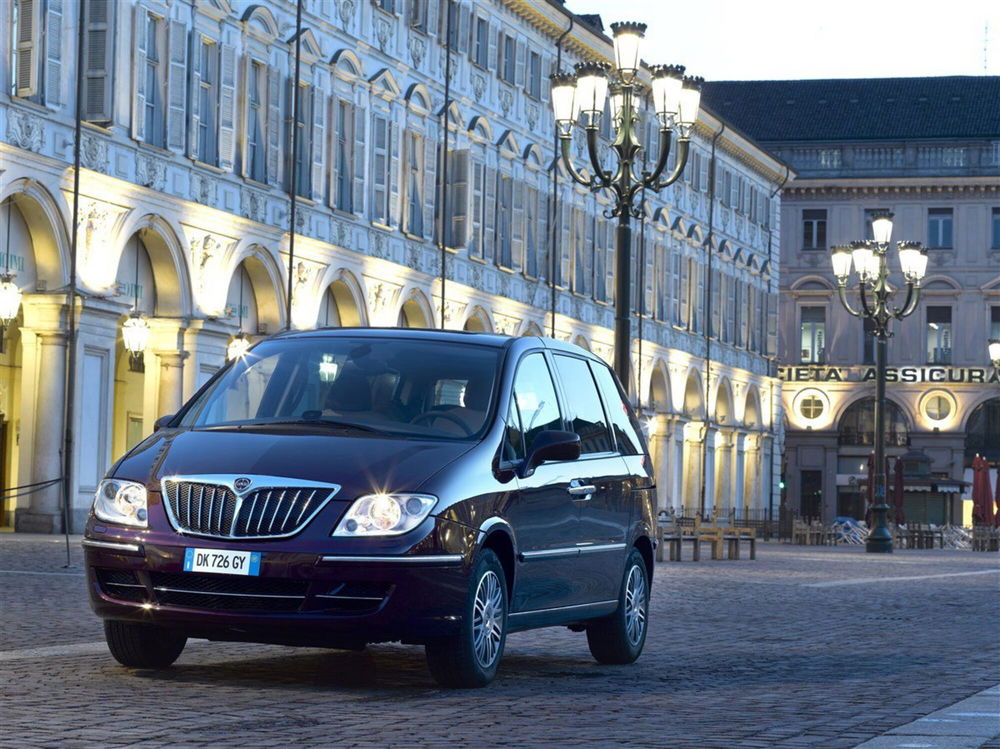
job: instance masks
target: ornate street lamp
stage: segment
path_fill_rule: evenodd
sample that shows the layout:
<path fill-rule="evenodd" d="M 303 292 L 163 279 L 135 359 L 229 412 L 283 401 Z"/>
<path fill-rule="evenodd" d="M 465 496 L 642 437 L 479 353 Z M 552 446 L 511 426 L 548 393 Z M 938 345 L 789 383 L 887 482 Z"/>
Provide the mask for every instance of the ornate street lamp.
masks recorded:
<path fill-rule="evenodd" d="M 631 261 L 631 218 L 642 216 L 635 204 L 636 195 L 643 190 L 658 192 L 675 182 L 682 174 L 688 158 L 690 137 L 699 110 L 701 78 L 685 78 L 683 66 L 655 66 L 652 70 L 651 98 L 659 125 L 659 148 L 653 169 L 636 174 L 634 167 L 643 148 L 635 131 L 639 103 L 646 87 L 638 80 L 641 44 L 646 27 L 643 23 L 613 23 L 615 67 L 611 68 L 602 63 L 588 62 L 575 65 L 576 75 L 560 73 L 552 76 L 552 102 L 561 149 L 561 157 L 567 170 L 576 182 L 592 190 L 609 189 L 615 201 L 611 214 L 619 219 L 616 234 L 616 273 L 615 370 L 623 384 L 628 388 L 631 344 Z M 614 137 L 611 147 L 617 157 L 617 166 L 611 171 L 604 168 L 598 149 L 600 122 L 609 90 Z M 573 129 L 582 115 L 591 173 L 585 176 L 573 164 L 571 151 Z M 678 143 L 676 166 L 665 180 L 661 178 L 667 164 L 673 134 L 676 129 Z"/>
<path fill-rule="evenodd" d="M 1000 339 L 990 339 L 988 345 L 989 356 L 995 368 L 1000 369 Z"/>
<path fill-rule="evenodd" d="M 244 266 L 241 264 L 238 270 L 240 274 L 240 288 L 238 308 L 238 331 L 230 340 L 227 346 L 227 360 L 230 361 L 243 358 L 249 350 L 251 343 L 247 335 L 243 330 L 243 292 L 246 272 Z"/>
<path fill-rule="evenodd" d="M 142 371 L 144 360 L 144 353 L 147 347 L 151 332 L 148 323 L 139 309 L 139 256 L 140 250 L 137 236 L 134 243 L 135 255 L 135 261 L 133 291 L 134 296 L 132 312 L 127 320 L 122 325 L 123 344 L 130 355 L 130 368 L 134 371 Z"/>
<path fill-rule="evenodd" d="M 919 243 L 906 241 L 896 242 L 900 264 L 906 285 L 906 298 L 901 308 L 892 304 L 895 290 L 888 282 L 888 252 L 892 230 L 892 213 L 877 213 L 873 219 L 873 240 L 852 242 L 849 246 L 832 247 L 832 265 L 837 280 L 840 301 L 850 314 L 871 321 L 876 344 L 875 452 L 873 526 L 866 540 L 866 552 L 892 553 L 892 536 L 887 525 L 888 506 L 886 502 L 885 466 L 886 362 L 887 340 L 891 333 L 889 327 L 891 319 L 901 320 L 914 312 L 918 302 L 921 282 L 926 272 L 927 252 Z M 848 300 L 847 289 L 852 263 L 858 275 L 858 288 L 862 308 L 856 311 Z"/>
<path fill-rule="evenodd" d="M 5 256 L 5 268 L 3 273 L 0 277 L 0 328 L 5 331 L 10 324 L 18 315 L 22 296 L 22 292 L 14 280 L 15 274 L 10 271 L 10 249 L 11 215 L 13 198 L 7 198 L 7 218 Z"/>

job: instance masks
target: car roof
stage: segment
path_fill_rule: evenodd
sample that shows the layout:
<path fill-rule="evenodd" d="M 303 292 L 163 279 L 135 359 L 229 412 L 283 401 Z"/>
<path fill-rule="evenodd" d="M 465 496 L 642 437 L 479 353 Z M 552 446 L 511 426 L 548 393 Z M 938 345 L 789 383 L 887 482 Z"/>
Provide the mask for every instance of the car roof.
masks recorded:
<path fill-rule="evenodd" d="M 284 331 L 269 337 L 273 339 L 290 339 L 344 337 L 385 338 L 401 338 L 459 343 L 472 343 L 500 348 L 512 346 L 517 342 L 531 342 L 551 350 L 575 353 L 599 361 L 598 357 L 580 346 L 552 338 L 537 336 L 516 337 L 492 333 L 444 329 L 409 328 L 347 327 L 326 327 L 300 331 Z"/>

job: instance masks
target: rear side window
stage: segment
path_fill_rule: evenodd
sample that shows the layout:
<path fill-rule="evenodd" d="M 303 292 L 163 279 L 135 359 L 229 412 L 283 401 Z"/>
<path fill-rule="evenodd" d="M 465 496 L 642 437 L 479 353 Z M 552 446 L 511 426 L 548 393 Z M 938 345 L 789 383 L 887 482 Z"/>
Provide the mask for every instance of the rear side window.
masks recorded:
<path fill-rule="evenodd" d="M 626 455 L 633 454 L 641 454 L 643 450 L 643 444 L 633 421 L 628 404 L 624 401 L 612 374 L 605 365 L 589 362 L 601 393 L 607 406 L 608 416 L 612 425 L 618 445 L 619 452 Z"/>
<path fill-rule="evenodd" d="M 581 437 L 581 454 L 588 454 L 609 452 L 614 450 L 614 445 L 599 394 L 586 360 L 556 354 L 555 359 L 557 371 L 561 379 L 566 397 L 565 405 L 566 417 L 570 424 L 570 429 Z"/>
<path fill-rule="evenodd" d="M 514 393 L 523 432 L 523 448 L 525 456 L 532 450 L 535 437 L 541 432 L 547 430 L 562 430 L 563 424 L 554 386 L 546 361 L 541 353 L 528 354 L 520 363 L 514 382 Z"/>

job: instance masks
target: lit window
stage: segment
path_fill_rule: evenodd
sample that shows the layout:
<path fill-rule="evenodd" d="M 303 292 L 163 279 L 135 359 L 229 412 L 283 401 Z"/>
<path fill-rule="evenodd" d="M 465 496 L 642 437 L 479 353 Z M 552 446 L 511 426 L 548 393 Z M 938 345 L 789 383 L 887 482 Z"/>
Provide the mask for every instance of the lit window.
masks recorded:
<path fill-rule="evenodd" d="M 928 306 L 927 311 L 927 362 L 933 364 L 951 364 L 952 345 L 951 314 L 951 307 L 943 306 Z"/>
<path fill-rule="evenodd" d="M 817 364 L 825 362 L 825 307 L 803 307 L 801 313 L 801 319 L 800 340 L 801 344 L 800 359 L 801 363 L 810 363 Z"/>

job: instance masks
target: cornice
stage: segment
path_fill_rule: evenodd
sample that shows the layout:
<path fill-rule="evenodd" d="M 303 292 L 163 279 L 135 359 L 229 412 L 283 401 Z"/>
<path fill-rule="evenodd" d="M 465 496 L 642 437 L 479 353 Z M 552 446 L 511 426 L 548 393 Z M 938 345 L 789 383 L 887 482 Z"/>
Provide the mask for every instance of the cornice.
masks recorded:
<path fill-rule="evenodd" d="M 876 179 L 856 181 L 846 184 L 841 184 L 820 180 L 796 180 L 784 188 L 783 193 L 785 197 L 854 196 L 906 195 L 910 196 L 959 194 L 974 196 L 980 195 L 991 196 L 1000 194 L 1000 182 L 991 177 L 969 177 L 967 178 L 913 178 L 902 181 L 895 179 Z"/>

